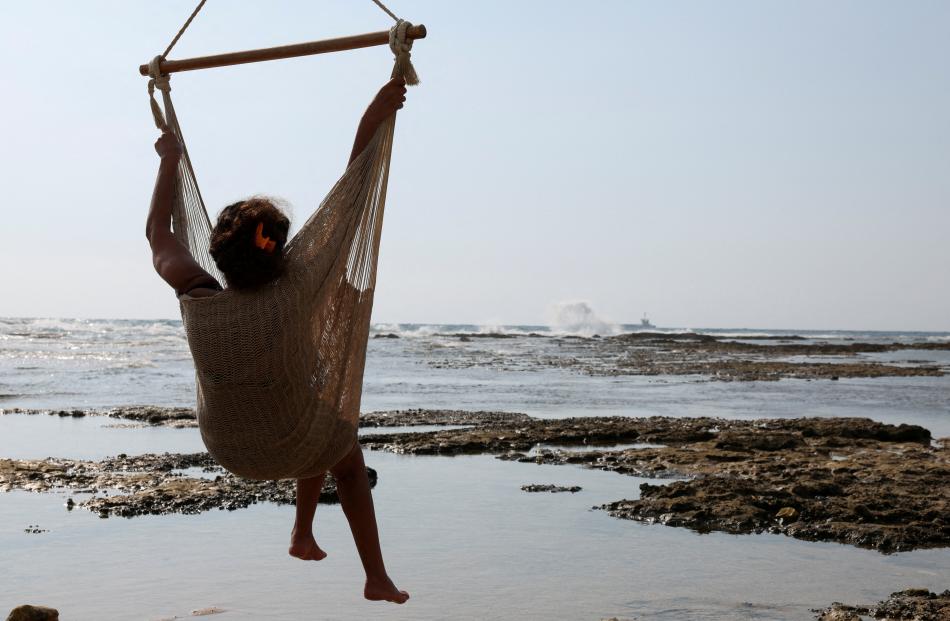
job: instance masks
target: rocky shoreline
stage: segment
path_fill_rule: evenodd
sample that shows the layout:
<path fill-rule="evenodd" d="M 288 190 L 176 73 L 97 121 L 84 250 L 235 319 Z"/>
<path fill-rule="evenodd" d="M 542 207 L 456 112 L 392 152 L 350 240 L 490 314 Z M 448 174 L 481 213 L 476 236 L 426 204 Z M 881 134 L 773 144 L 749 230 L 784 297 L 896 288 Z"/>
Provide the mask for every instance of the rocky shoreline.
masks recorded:
<path fill-rule="evenodd" d="M 237 510 L 262 501 L 280 504 L 295 504 L 295 484 L 294 480 L 260 481 L 241 478 L 225 471 L 213 461 L 207 453 L 178 454 L 165 453 L 128 456 L 123 454 L 99 461 L 57 459 L 29 460 L 0 459 L 0 491 L 22 490 L 37 492 L 69 491 L 80 499 L 77 503 L 71 495 L 66 502 L 66 508 L 83 507 L 105 518 L 112 516 L 127 517 L 172 514 L 196 514 L 214 509 Z M 333 476 L 328 474 L 319 500 L 324 503 L 335 503 L 339 501 Z M 377 471 L 367 468 L 371 486 L 376 486 Z M 202 476 L 185 473 L 188 469 L 200 470 Z"/>
<path fill-rule="evenodd" d="M 887 553 L 950 546 L 950 438 L 933 439 L 927 429 L 914 425 L 889 425 L 862 418 L 811 418 L 743 420 L 661 417 L 599 417 L 540 419 L 519 413 L 413 409 L 362 414 L 361 426 L 370 432 L 360 438 L 364 448 L 411 455 L 491 455 L 501 460 L 599 469 L 623 475 L 670 480 L 665 484 L 641 483 L 639 498 L 617 500 L 594 508 L 615 517 L 706 532 L 782 534 L 803 540 L 832 541 Z M 49 458 L 40 460 L 0 459 L 0 491 L 67 492 L 66 508 L 82 507 L 104 517 L 128 517 L 174 513 L 195 514 L 214 509 L 237 510 L 259 502 L 294 503 L 294 481 L 251 481 L 226 473 L 205 453 L 167 454 L 121 455 L 97 461 Z M 814 611 L 820 621 L 858 621 L 862 619 L 950 620 L 950 590 L 939 594 L 911 588 L 874 605 L 835 604 Z M 104 416 L 143 426 L 191 426 L 197 423 L 192 409 L 137 406 L 100 410 L 0 410 L 0 414 L 44 415 L 68 417 Z M 523 492 L 575 494 L 581 487 L 543 483 L 521 486 Z M 320 502 L 339 502 L 332 477 L 328 476 Z M 374 428 L 407 427 L 396 433 L 373 433 Z M 44 530 L 31 524 L 27 531 L 42 538 Z M 442 427 L 435 431 L 412 431 L 419 426 Z M 378 473 L 368 468 L 373 487 Z"/>
<path fill-rule="evenodd" d="M 889 425 L 862 418 L 812 418 L 740 420 L 662 417 L 590 417 L 563 419 L 539 419 L 516 413 L 413 409 L 363 414 L 360 427 L 410 427 L 397 433 L 368 433 L 360 438 L 366 449 L 421 455 L 487 454 L 518 462 L 578 466 L 640 477 L 677 479 L 662 485 L 642 483 L 639 498 L 618 500 L 596 507 L 615 517 L 691 529 L 699 532 L 778 533 L 806 540 L 833 541 L 888 553 L 950 545 L 950 439 L 933 441 L 929 431 L 916 425 Z M 213 508 L 237 509 L 258 501 L 293 502 L 293 483 L 249 481 L 232 476 L 213 463 L 207 453 L 124 456 L 98 461 L 64 460 L 0 460 L 0 490 L 23 489 L 42 492 L 60 488 L 92 495 L 78 503 L 104 515 L 134 515 L 201 512 Z M 106 415 L 145 425 L 195 424 L 193 409 L 137 406 L 97 411 L 4 410 L 0 412 L 67 416 Z M 335 502 L 335 490 L 329 477 L 324 501 Z M 435 431 L 411 431 L 421 425 L 442 427 Z"/>
<path fill-rule="evenodd" d="M 939 594 L 933 593 L 925 589 L 909 589 L 893 593 L 885 600 L 873 605 L 848 605 L 836 602 L 827 608 L 815 611 L 817 621 L 861 621 L 862 617 L 895 621 L 950 621 L 950 590 L 946 590 Z"/>
<path fill-rule="evenodd" d="M 437 368 L 460 368 L 483 367 L 519 371 L 556 367 L 568 369 L 592 376 L 685 376 L 697 376 L 708 381 L 774 381 L 782 379 L 818 380 L 823 379 L 925 376 L 942 376 L 950 372 L 946 365 L 909 358 L 896 362 L 880 362 L 867 355 L 904 351 L 950 351 L 950 342 L 879 343 L 810 341 L 799 336 L 734 338 L 695 333 L 634 332 L 615 336 L 599 337 L 493 334 L 441 335 L 473 343 L 462 352 L 454 352 L 452 358 L 432 356 L 428 363 Z M 492 349 L 482 349 L 472 340 L 477 337 L 480 342 L 489 339 L 548 338 L 557 345 L 557 353 L 538 356 L 534 350 L 511 350 L 501 357 Z"/>
<path fill-rule="evenodd" d="M 933 442 L 929 431 L 916 425 L 889 425 L 862 418 L 818 418 L 741 420 L 657 417 L 587 417 L 581 418 L 480 423 L 465 429 L 364 435 L 361 440 L 366 449 L 424 455 L 494 454 L 497 458 L 522 462 L 578 466 L 649 478 L 682 478 L 664 485 L 642 484 L 640 499 L 621 499 L 599 507 L 615 517 L 688 528 L 701 532 L 721 531 L 734 534 L 779 533 L 805 540 L 833 541 L 888 553 L 950 545 L 950 439 Z M 615 449 L 596 446 L 637 443 L 634 447 Z M 532 451 L 538 444 L 550 447 Z"/>
<path fill-rule="evenodd" d="M 65 418 L 104 417 L 129 421 L 130 424 L 119 424 L 110 426 L 146 427 L 151 426 L 162 426 L 176 428 L 197 428 L 197 417 L 194 408 L 137 405 L 100 409 L 72 409 L 68 410 L 13 408 L 0 408 L 0 415 L 20 414 L 25 415 L 44 415 Z M 531 419 L 525 414 L 506 412 L 408 409 L 362 413 L 359 422 L 359 428 L 395 426 L 403 427 L 422 426 L 470 426 L 476 424 L 526 421 Z"/>

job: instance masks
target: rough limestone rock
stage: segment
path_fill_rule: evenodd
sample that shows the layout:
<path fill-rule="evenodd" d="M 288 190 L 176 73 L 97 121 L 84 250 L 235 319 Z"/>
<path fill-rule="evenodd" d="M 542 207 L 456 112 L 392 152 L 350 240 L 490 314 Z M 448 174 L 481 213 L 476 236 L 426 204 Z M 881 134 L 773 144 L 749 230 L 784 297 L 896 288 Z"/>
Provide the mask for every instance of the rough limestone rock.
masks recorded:
<path fill-rule="evenodd" d="M 825 609 L 815 610 L 818 621 L 860 621 L 865 618 L 879 619 L 893 621 L 950 621 L 950 589 L 938 594 L 925 589 L 908 589 L 893 593 L 885 600 L 873 605 L 848 605 L 837 602 Z"/>
<path fill-rule="evenodd" d="M 530 484 L 521 486 L 522 491 L 529 492 L 541 492 L 560 493 L 565 492 L 576 493 L 583 489 L 579 486 L 561 486 L 550 484 Z"/>
<path fill-rule="evenodd" d="M 528 463 L 578 466 L 649 478 L 683 478 L 665 485 L 641 484 L 639 498 L 623 499 L 600 507 L 616 517 L 691 529 L 701 532 L 720 531 L 734 534 L 771 532 L 811 541 L 834 541 L 889 553 L 950 546 L 950 438 L 934 442 L 929 430 L 916 425 L 891 425 L 864 418 L 807 418 L 740 420 L 709 418 L 650 417 L 638 418 L 615 416 L 556 419 L 484 419 L 464 428 L 421 432 L 366 434 L 360 440 L 365 448 L 405 454 L 432 455 L 493 454 L 500 459 Z"/>
<path fill-rule="evenodd" d="M 26 605 L 22 605 L 13 609 L 9 614 L 6 621 L 59 621 L 59 612 L 55 609 L 43 606 Z"/>

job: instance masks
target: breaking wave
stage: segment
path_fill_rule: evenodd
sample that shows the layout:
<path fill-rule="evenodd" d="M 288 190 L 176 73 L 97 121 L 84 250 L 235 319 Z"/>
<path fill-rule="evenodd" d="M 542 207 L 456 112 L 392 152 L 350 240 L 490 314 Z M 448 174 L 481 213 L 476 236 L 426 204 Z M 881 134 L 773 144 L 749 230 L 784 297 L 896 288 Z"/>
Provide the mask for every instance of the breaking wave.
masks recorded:
<path fill-rule="evenodd" d="M 563 301 L 552 305 L 548 311 L 549 322 L 552 332 L 559 334 L 564 334 L 584 336 L 603 335 L 611 335 L 619 333 L 621 329 L 620 325 L 607 322 L 596 315 L 589 303 L 585 301 Z"/>

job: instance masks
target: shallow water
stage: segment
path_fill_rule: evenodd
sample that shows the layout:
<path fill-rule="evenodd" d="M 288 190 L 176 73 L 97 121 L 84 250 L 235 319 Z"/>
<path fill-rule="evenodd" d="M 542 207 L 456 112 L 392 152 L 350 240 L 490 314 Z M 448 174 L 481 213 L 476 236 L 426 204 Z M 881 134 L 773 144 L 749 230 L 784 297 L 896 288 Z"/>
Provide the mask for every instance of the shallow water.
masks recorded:
<path fill-rule="evenodd" d="M 866 416 L 885 422 L 906 422 L 924 425 L 937 436 L 950 436 L 950 377 L 859 378 L 836 381 L 718 382 L 695 376 L 657 376 L 591 377 L 572 370 L 539 365 L 537 361 L 557 353 L 563 342 L 561 338 L 522 336 L 547 330 L 540 326 L 509 327 L 502 335 L 523 335 L 515 338 L 473 338 L 467 343 L 452 335 L 461 331 L 479 335 L 479 326 L 376 326 L 372 334 L 400 333 L 402 338 L 372 338 L 369 343 L 363 401 L 363 411 L 406 408 L 434 408 L 515 411 L 542 417 L 610 415 L 720 416 L 730 418 L 817 416 Z M 0 319 L 0 407 L 74 408 L 145 404 L 188 407 L 194 403 L 193 367 L 179 321 Z M 810 341 L 837 342 L 895 342 L 903 340 L 947 341 L 950 333 L 810 333 Z M 855 360 L 926 360 L 950 370 L 950 351 L 903 350 L 884 354 L 861 354 Z M 713 334 L 747 334 L 740 331 L 707 331 Z M 463 362 L 477 365 L 460 368 L 446 368 Z M 767 345 L 774 341 L 749 341 Z"/>
<path fill-rule="evenodd" d="M 104 417 L 91 417 L 77 418 L 42 415 L 15 415 L 0 416 L 0 457 L 16 459 L 40 459 L 48 457 L 95 460 L 121 453 L 132 455 L 147 453 L 176 452 L 189 453 L 206 451 L 196 430 L 155 427 L 141 428 L 113 427 L 120 420 Z"/>
<path fill-rule="evenodd" d="M 613 616 L 649 619 L 809 619 L 809 609 L 836 601 L 873 602 L 905 587 L 950 588 L 950 549 L 886 555 L 837 544 L 804 542 L 781 536 L 699 535 L 686 530 L 614 519 L 591 506 L 637 495 L 644 479 L 574 467 L 506 462 L 488 456 L 430 457 L 367 453 L 367 462 L 380 473 L 375 495 L 388 567 L 400 586 L 413 594 L 406 607 L 362 601 L 361 570 L 339 506 L 319 507 L 317 535 L 330 557 L 319 563 L 298 562 L 285 554 L 294 508 L 264 504 L 233 512 L 103 519 L 83 509 L 65 510 L 65 494 L 0 493 L 0 613 L 26 601 L 56 606 L 65 619 L 158 619 L 213 605 L 227 610 L 226 619 L 347 619 L 385 617 L 391 619 L 599 619 Z M 936 436 L 950 436 L 950 377 L 843 379 L 839 381 L 709 382 L 697 377 L 592 377 L 532 363 L 559 347 L 555 338 L 474 338 L 469 342 L 435 333 L 479 330 L 465 325 L 438 328 L 385 326 L 377 332 L 400 331 L 402 338 L 370 340 L 363 410 L 428 407 L 526 412 L 535 416 L 604 415 L 722 416 L 729 418 L 816 416 L 866 416 L 891 423 L 910 422 L 928 426 Z M 192 405 L 194 385 L 180 323 L 53 320 L 0 320 L 0 407 L 74 408 L 133 404 Z M 197 429 L 115 428 L 116 418 L 0 415 L 0 457 L 97 459 L 119 453 L 203 451 Z M 946 339 L 947 335 L 827 333 L 810 335 L 817 340 Z M 866 356 L 889 361 L 928 359 L 947 366 L 947 352 L 909 351 Z M 532 482 L 583 486 L 577 494 L 524 493 L 519 487 Z M 488 357 L 502 362 L 454 369 L 445 365 Z M 364 433 L 433 429 L 428 427 L 363 429 Z M 22 530 L 36 524 L 50 532 L 29 535 Z"/>
<path fill-rule="evenodd" d="M 361 571 L 339 506 L 319 507 L 317 537 L 331 556 L 317 564 L 298 561 L 284 554 L 294 509 L 265 504 L 234 512 L 214 511 L 197 516 L 159 516 L 101 519 L 84 510 L 65 511 L 65 494 L 8 493 L 0 497 L 1 605 L 32 601 L 57 606 L 67 619 L 155 619 L 209 606 L 225 607 L 233 618 L 299 619 L 310 613 L 321 619 L 367 618 L 383 612 L 391 619 L 510 619 L 514 618 L 597 619 L 614 615 L 655 619 L 808 619 L 808 609 L 837 600 L 874 601 L 909 585 L 945 589 L 950 575 L 950 551 L 922 551 L 889 556 L 836 544 L 802 542 L 782 536 L 697 535 L 688 531 L 615 519 L 589 507 L 623 497 L 634 498 L 643 479 L 572 467 L 513 463 L 482 456 L 448 458 L 403 456 L 370 452 L 366 462 L 380 474 L 375 494 L 389 571 L 413 596 L 405 607 L 366 603 L 360 597 Z M 583 486 L 577 494 L 524 493 L 519 488 L 528 482 Z M 32 523 L 50 531 L 34 535 L 21 532 Z M 197 434 L 194 430 L 174 430 L 184 436 Z"/>

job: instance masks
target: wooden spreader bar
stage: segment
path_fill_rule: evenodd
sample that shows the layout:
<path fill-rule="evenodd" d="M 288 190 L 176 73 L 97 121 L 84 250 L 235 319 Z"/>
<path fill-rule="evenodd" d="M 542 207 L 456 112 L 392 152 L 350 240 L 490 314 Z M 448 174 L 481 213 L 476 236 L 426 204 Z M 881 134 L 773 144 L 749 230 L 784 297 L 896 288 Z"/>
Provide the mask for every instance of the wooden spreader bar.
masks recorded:
<path fill-rule="evenodd" d="M 389 44 L 389 31 L 381 31 L 365 34 L 268 48 L 235 52 L 178 60 L 165 60 L 160 63 L 160 70 L 162 74 L 250 63 L 342 51 Z M 419 39 L 427 37 L 426 27 L 420 24 L 411 27 L 406 31 L 409 39 Z M 139 67 L 140 74 L 146 77 L 149 73 L 148 64 L 144 64 Z"/>

